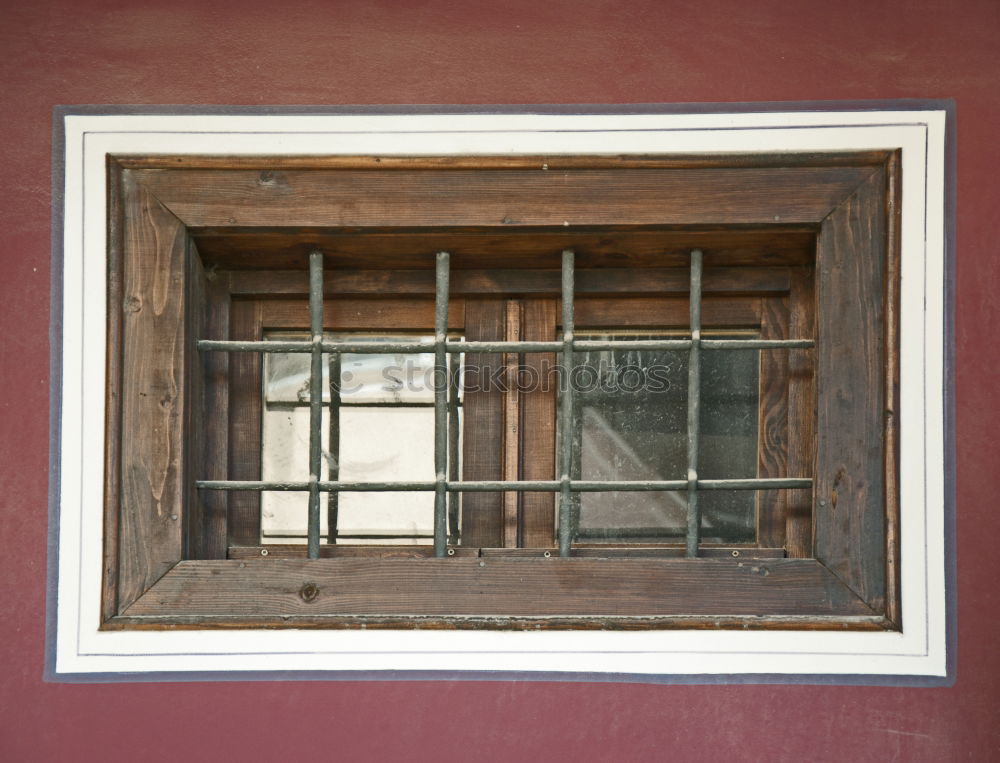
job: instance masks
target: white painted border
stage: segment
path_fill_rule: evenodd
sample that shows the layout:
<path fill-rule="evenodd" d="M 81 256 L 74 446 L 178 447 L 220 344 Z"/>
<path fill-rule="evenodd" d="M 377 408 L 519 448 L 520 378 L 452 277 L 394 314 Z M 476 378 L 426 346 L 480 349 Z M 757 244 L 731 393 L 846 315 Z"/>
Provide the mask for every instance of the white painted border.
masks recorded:
<path fill-rule="evenodd" d="M 363 115 L 71 115 L 65 117 L 65 174 L 59 532 L 56 674 L 170 671 L 500 671 L 666 674 L 813 674 L 946 676 L 946 628 L 944 526 L 944 215 L 945 111 L 873 111 L 608 115 L 483 114 Z M 903 632 L 675 631 L 623 632 L 372 631 L 246 630 L 241 631 L 99 632 L 104 439 L 106 239 L 105 158 L 106 153 L 294 155 L 377 154 L 611 154 L 753 152 L 889 149 L 902 148 L 901 429 L 901 561 Z"/>

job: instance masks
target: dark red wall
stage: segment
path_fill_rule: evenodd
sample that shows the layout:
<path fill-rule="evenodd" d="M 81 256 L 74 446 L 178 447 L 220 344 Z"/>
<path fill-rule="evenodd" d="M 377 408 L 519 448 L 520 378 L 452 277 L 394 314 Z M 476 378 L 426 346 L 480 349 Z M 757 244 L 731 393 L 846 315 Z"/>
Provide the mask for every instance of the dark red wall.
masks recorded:
<path fill-rule="evenodd" d="M 0 756 L 9 761 L 120 760 L 178 760 L 297 758 L 487 760 L 520 757 L 570 759 L 969 760 L 1000 759 L 998 720 L 997 578 L 1000 399 L 995 333 L 1000 311 L 1000 2 L 898 1 L 570 0 L 359 2 L 280 0 L 127 2 L 3 0 L 0 17 L 0 353 L 0 693 Z M 938 689 L 786 686 L 686 686 L 505 682 L 306 682 L 73 685 L 43 683 L 43 659 L 48 445 L 51 109 L 54 104 L 468 104 L 772 101 L 955 97 L 958 111 L 957 341 L 959 655 L 956 685 Z"/>

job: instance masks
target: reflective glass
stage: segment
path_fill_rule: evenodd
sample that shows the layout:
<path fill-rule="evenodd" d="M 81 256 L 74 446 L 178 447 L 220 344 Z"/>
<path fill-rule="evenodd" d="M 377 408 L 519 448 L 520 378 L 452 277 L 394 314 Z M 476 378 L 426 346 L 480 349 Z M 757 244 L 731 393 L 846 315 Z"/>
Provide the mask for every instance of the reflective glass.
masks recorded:
<path fill-rule="evenodd" d="M 687 411 L 688 351 L 617 350 L 576 353 L 574 377 L 574 478 L 586 480 L 685 480 L 687 471 Z M 759 376 L 759 350 L 701 352 L 701 406 L 698 474 L 701 479 L 756 477 L 757 471 Z M 686 531 L 687 491 L 655 492 L 578 493 L 575 510 L 578 542 L 682 542 Z M 701 491 L 702 541 L 747 543 L 755 541 L 756 499 L 755 491 Z M 666 334 L 577 333 L 579 339 L 610 341 L 629 339 L 682 338 Z M 751 338 L 752 332 L 716 334 L 705 332 L 704 337 Z"/>

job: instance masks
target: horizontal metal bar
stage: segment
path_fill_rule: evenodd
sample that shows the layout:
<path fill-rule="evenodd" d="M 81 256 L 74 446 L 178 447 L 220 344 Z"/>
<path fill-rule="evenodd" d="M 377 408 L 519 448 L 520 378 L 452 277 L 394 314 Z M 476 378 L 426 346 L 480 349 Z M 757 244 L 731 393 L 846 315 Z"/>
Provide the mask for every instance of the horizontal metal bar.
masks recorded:
<path fill-rule="evenodd" d="M 319 491 L 358 492 L 410 492 L 433 491 L 437 484 L 433 481 L 377 482 L 318 481 Z M 300 492 L 309 490 L 309 481 L 248 481 L 226 480 L 205 480 L 196 482 L 196 487 L 200 489 L 242 491 Z"/>
<path fill-rule="evenodd" d="M 465 342 L 447 341 L 446 352 L 454 354 L 469 352 L 490 353 L 555 352 L 564 350 L 564 342 L 558 341 L 517 342 L 485 341 Z M 384 343 L 360 342 L 324 342 L 320 345 L 324 353 L 335 352 L 357 354 L 418 354 L 435 352 L 434 342 L 406 342 Z M 205 351 L 290 353 L 298 352 L 311 352 L 313 345 L 308 341 L 254 341 L 198 340 L 198 349 Z M 593 340 L 573 340 L 572 345 L 573 352 L 627 350 L 688 350 L 691 345 L 691 339 L 662 339 L 658 340 L 629 340 L 615 341 Z M 718 350 L 802 349 L 814 347 L 816 341 L 808 339 L 768 340 L 760 339 L 701 339 L 701 349 Z"/>
<path fill-rule="evenodd" d="M 402 539 L 434 539 L 434 534 L 400 534 L 386 533 L 376 534 L 372 533 L 364 534 L 363 533 L 349 534 L 338 533 L 338 540 L 352 540 L 356 539 L 363 540 L 378 540 L 385 539 L 389 540 Z"/>
<path fill-rule="evenodd" d="M 685 538 L 687 534 L 686 526 L 673 528 L 653 527 L 594 528 L 577 528 L 576 536 L 578 540 L 605 539 L 615 540 L 620 539 L 661 538 Z"/>
<path fill-rule="evenodd" d="M 640 350 L 657 350 L 661 351 L 674 350 L 684 350 L 689 348 L 691 344 L 691 339 L 637 339 L 633 340 L 619 340 L 615 341 L 603 340 L 574 340 L 571 345 L 574 352 L 589 351 Z"/>
<path fill-rule="evenodd" d="M 611 480 L 597 481 L 569 480 L 570 490 L 576 492 L 629 492 L 682 491 L 688 488 L 687 480 L 615 481 Z M 812 478 L 748 478 L 744 479 L 719 479 L 697 480 L 698 490 L 743 490 L 808 489 L 812 487 Z M 557 480 L 505 481 L 446 481 L 446 490 L 450 492 L 493 492 L 510 491 L 533 492 L 560 492 L 563 483 Z M 435 491 L 436 481 L 422 481 L 374 482 L 319 481 L 320 491 L 359 492 L 408 492 Z M 309 491 L 308 481 L 285 482 L 219 480 L 196 481 L 198 489 L 262 491 Z"/>
<path fill-rule="evenodd" d="M 284 341 L 242 341 L 220 340 L 199 340 L 197 344 L 199 350 L 207 351 L 288 353 L 293 352 L 311 352 L 313 342 L 292 340 Z M 435 347 L 434 342 L 396 342 L 392 343 L 358 342 L 331 342 L 325 341 L 321 343 L 321 352 L 328 353 L 333 352 L 357 354 L 422 353 L 433 353 Z"/>
<path fill-rule="evenodd" d="M 337 540 L 350 539 L 432 539 L 434 534 L 393 533 L 389 533 L 362 533 L 344 534 L 338 533 Z M 299 539 L 307 537 L 302 533 L 294 534 L 284 533 L 286 534 L 268 534 L 267 541 Z M 238 547 L 244 549 L 265 549 L 269 543 L 259 547 L 251 546 Z M 303 544 L 281 544 L 294 548 L 305 549 Z M 326 543 L 321 544 L 321 548 L 330 547 L 335 547 L 338 544 Z M 273 551 L 270 555 L 274 556 Z"/>
<path fill-rule="evenodd" d="M 697 489 L 702 490 L 758 490 L 781 489 L 811 489 L 814 481 L 810 478 L 748 478 L 744 479 L 709 479 L 697 481 Z"/>
<path fill-rule="evenodd" d="M 815 341 L 808 339 L 774 340 L 754 339 L 700 339 L 700 350 L 753 350 L 776 349 L 798 349 L 811 348 L 815 346 Z"/>

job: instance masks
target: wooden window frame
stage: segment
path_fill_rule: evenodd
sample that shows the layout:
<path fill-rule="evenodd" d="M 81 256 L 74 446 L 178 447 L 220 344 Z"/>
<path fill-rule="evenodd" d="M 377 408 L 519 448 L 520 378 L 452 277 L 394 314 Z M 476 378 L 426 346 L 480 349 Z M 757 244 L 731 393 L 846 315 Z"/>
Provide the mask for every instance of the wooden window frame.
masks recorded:
<path fill-rule="evenodd" d="M 563 628 L 787 628 L 896 630 L 900 629 L 898 463 L 899 154 L 895 150 L 806 155 L 609 157 L 419 157 L 235 158 L 183 156 L 109 156 L 108 452 L 105 485 L 105 556 L 101 628 L 108 629 L 235 627 L 473 627 L 533 629 L 540 624 Z M 816 413 L 814 454 L 789 450 L 789 459 L 814 460 L 813 558 L 750 560 L 463 557 L 440 559 L 192 559 L 197 542 L 185 531 L 204 522 L 192 484 L 198 451 L 221 447 L 220 433 L 208 431 L 198 449 L 187 445 L 198 424 L 195 338 L 209 318 L 196 307 L 215 303 L 199 293 L 219 287 L 200 269 L 195 250 L 216 244 L 219 257 L 254 258 L 257 267 L 279 268 L 313 245 L 349 246 L 366 262 L 402 232 L 428 240 L 474 236 L 483 255 L 521 229 L 556 252 L 567 240 L 587 252 L 587 231 L 611 230 L 660 252 L 663 265 L 679 264 L 684 247 L 720 248 L 729 267 L 762 266 L 782 257 L 781 238 L 800 234 L 815 242 Z M 772 235 L 766 257 L 744 245 L 747 237 Z M 594 258 L 606 256 L 592 235 Z M 526 265 L 539 255 L 525 248 Z"/>

